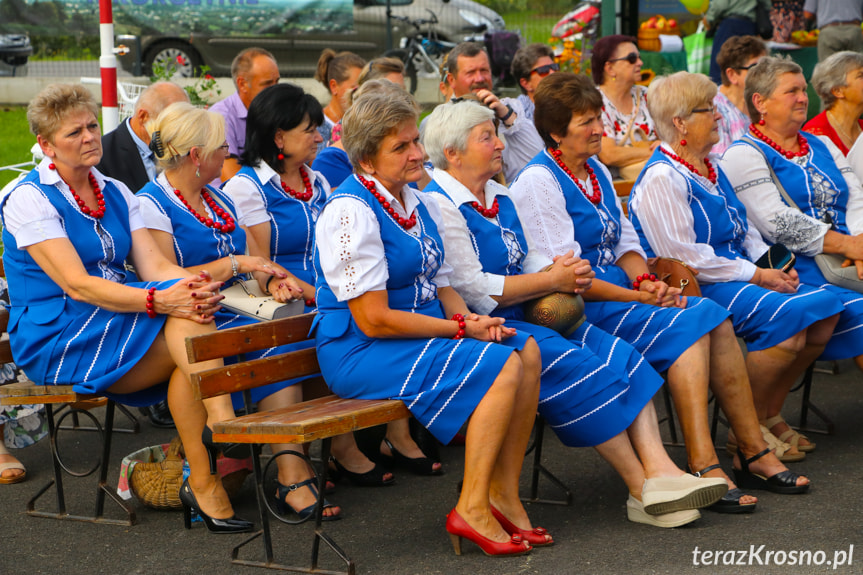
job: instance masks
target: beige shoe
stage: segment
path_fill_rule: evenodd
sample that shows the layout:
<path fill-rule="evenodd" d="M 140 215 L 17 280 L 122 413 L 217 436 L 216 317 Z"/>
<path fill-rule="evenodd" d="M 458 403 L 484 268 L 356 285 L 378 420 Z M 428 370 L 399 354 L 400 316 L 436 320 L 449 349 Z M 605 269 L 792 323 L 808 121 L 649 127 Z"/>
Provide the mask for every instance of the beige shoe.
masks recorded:
<path fill-rule="evenodd" d="M 627 514 L 629 521 L 664 528 L 671 528 L 678 527 L 693 522 L 701 517 L 700 511 L 694 509 L 684 510 L 658 515 L 651 515 L 645 512 L 644 507 L 642 502 L 637 500 L 630 494 L 626 504 L 627 508 Z"/>
<path fill-rule="evenodd" d="M 815 450 L 816 444 L 809 439 L 806 435 L 800 433 L 789 426 L 789 429 L 777 437 L 779 441 L 788 443 L 799 451 L 804 453 L 808 453 Z M 764 424 L 769 430 L 779 423 L 786 423 L 781 414 L 766 420 Z M 804 445 L 799 444 L 800 439 L 804 439 L 810 442 Z"/>
<path fill-rule="evenodd" d="M 661 515 L 683 510 L 696 509 L 709 506 L 721 499 L 728 492 L 728 485 L 724 478 L 698 478 L 690 474 L 685 474 L 678 477 L 663 477 L 646 479 L 642 491 L 642 500 L 645 512 L 651 515 Z"/>
<path fill-rule="evenodd" d="M 782 463 L 793 463 L 805 460 L 806 454 L 798 450 L 798 453 L 788 453 L 792 450 L 792 445 L 783 441 L 778 438 L 764 425 L 760 425 L 760 429 L 763 437 L 769 448 L 773 450 L 775 455 Z M 729 431 L 728 440 L 726 444 L 726 450 L 729 455 L 733 456 L 737 454 L 738 444 Z"/>

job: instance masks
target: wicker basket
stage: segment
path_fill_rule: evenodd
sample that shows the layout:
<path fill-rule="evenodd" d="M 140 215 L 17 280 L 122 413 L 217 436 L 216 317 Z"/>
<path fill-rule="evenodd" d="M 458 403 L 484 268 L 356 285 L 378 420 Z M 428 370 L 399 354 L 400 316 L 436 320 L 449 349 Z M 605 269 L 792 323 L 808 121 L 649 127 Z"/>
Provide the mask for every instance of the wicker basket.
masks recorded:
<path fill-rule="evenodd" d="M 659 38 L 660 32 L 658 29 L 652 28 L 645 28 L 640 30 L 639 28 L 637 37 L 639 50 L 659 52 L 661 48 L 661 42 Z"/>
<path fill-rule="evenodd" d="M 164 460 L 147 462 L 143 461 L 136 463 L 129 477 L 129 486 L 133 494 L 146 506 L 162 510 L 175 510 L 183 508 L 178 495 L 184 479 L 184 463 L 181 440 L 176 436 L 167 447 Z M 248 462 L 223 458 L 217 459 L 217 469 L 221 476 L 223 485 L 230 498 L 235 496 L 239 491 L 245 479 L 251 472 Z"/>

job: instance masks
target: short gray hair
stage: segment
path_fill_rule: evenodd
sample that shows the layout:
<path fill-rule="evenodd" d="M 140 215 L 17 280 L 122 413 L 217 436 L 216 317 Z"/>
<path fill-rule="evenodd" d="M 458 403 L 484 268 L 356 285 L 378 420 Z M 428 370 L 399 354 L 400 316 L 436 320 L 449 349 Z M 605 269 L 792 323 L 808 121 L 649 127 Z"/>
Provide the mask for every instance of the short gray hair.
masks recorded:
<path fill-rule="evenodd" d="M 431 114 L 426 118 L 422 136 L 422 142 L 435 168 L 445 170 L 449 167 L 445 152 L 450 148 L 462 152 L 466 150 L 470 132 L 474 127 L 487 121 L 493 121 L 495 114 L 488 108 L 474 101 L 465 100 L 458 102 L 451 102 L 437 106 Z"/>
<path fill-rule="evenodd" d="M 717 91 L 717 87 L 707 76 L 682 71 L 670 75 L 657 77 L 650 84 L 647 95 L 648 109 L 657 133 L 662 140 L 668 142 L 674 139 L 676 131 L 673 121 L 674 117 L 684 119 L 690 117 L 692 110 L 706 104 L 711 106 Z"/>
<path fill-rule="evenodd" d="M 811 80 L 812 86 L 820 98 L 825 109 L 831 109 L 835 104 L 837 99 L 832 92 L 836 88 L 846 87 L 847 74 L 852 71 L 863 67 L 863 54 L 852 51 L 842 51 L 833 54 L 816 65 Z"/>
<path fill-rule="evenodd" d="M 342 119 L 342 143 L 354 169 L 358 172 L 362 170 L 360 163 L 376 155 L 384 138 L 392 133 L 402 124 L 407 121 L 418 121 L 419 108 L 415 100 L 406 90 L 391 82 L 384 80 L 372 80 L 364 84 Z"/>
<path fill-rule="evenodd" d="M 188 93 L 180 86 L 172 82 L 165 81 L 161 81 L 153 84 L 142 91 L 136 101 L 133 114 L 137 114 L 142 109 L 146 109 L 151 119 L 155 119 L 167 106 L 176 101 L 190 102 Z M 173 91 L 177 94 L 183 94 L 180 100 L 172 99 L 167 97 L 169 91 Z"/>
<path fill-rule="evenodd" d="M 774 56 L 767 56 L 759 61 L 747 74 L 744 91 L 744 98 L 751 121 L 757 123 L 760 118 L 760 114 L 753 103 L 753 95 L 757 93 L 766 98 L 771 96 L 778 86 L 780 76 L 787 73 L 803 74 L 802 68 L 789 58 Z"/>

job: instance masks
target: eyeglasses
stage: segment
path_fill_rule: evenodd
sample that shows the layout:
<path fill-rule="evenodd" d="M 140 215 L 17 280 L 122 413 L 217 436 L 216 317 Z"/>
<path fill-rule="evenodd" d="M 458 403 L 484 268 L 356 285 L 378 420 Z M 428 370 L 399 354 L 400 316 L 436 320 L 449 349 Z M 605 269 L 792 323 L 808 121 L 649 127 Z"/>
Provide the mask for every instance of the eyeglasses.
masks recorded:
<path fill-rule="evenodd" d="M 553 72 L 557 72 L 561 69 L 558 63 L 552 63 L 541 66 L 536 67 L 530 71 L 530 74 L 536 74 L 542 78 L 546 77 Z"/>
<path fill-rule="evenodd" d="M 734 69 L 741 71 L 745 70 L 746 71 L 750 70 L 752 68 L 758 64 L 760 62 L 756 62 L 747 66 L 743 66 L 735 67 Z"/>
<path fill-rule="evenodd" d="M 624 61 L 624 60 L 633 65 L 641 58 L 638 52 L 632 52 L 624 57 L 609 59 L 608 62 Z"/>
<path fill-rule="evenodd" d="M 229 152 L 229 147 L 230 147 L 228 143 L 226 143 L 216 148 L 219 150 L 221 150 L 225 152 L 225 153 Z"/>
<path fill-rule="evenodd" d="M 715 106 L 711 105 L 709 105 L 709 106 L 701 108 L 696 108 L 691 110 L 690 114 L 703 113 L 707 113 L 714 114 L 715 110 Z"/>

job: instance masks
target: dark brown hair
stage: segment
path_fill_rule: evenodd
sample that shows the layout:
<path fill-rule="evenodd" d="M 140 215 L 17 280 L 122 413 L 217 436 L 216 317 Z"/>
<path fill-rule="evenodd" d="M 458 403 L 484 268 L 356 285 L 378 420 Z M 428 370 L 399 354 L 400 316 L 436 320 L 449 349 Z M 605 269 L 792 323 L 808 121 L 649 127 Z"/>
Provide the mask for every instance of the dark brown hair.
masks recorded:
<path fill-rule="evenodd" d="M 334 79 L 338 84 L 348 79 L 351 68 L 358 68 L 362 69 L 366 64 L 365 60 L 357 54 L 345 51 L 337 54 L 334 50 L 327 48 L 322 52 L 318 62 L 314 78 L 326 87 L 328 93 L 330 89 L 329 81 Z"/>
<path fill-rule="evenodd" d="M 573 115 L 597 111 L 602 108 L 602 96 L 591 79 L 587 76 L 561 72 L 549 75 L 540 82 L 534 94 L 535 109 L 534 116 L 535 126 L 547 147 L 555 147 L 556 143 L 550 135 L 565 136 Z"/>
<path fill-rule="evenodd" d="M 604 66 L 613 56 L 619 45 L 623 43 L 631 43 L 637 45 L 637 40 L 631 36 L 621 35 L 610 35 L 599 39 L 594 45 L 591 58 L 591 73 L 596 85 L 602 85 L 604 81 Z"/>
<path fill-rule="evenodd" d="M 729 86 L 730 82 L 726 74 L 728 68 L 739 68 L 745 65 L 751 59 L 757 56 L 766 55 L 768 52 L 765 42 L 760 38 L 756 36 L 733 36 L 724 42 L 717 56 L 717 63 L 721 72 L 721 80 L 723 85 Z"/>

